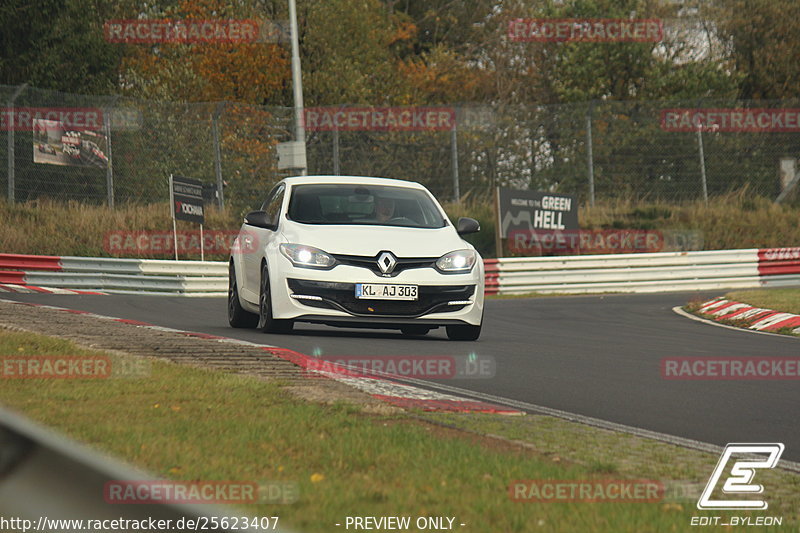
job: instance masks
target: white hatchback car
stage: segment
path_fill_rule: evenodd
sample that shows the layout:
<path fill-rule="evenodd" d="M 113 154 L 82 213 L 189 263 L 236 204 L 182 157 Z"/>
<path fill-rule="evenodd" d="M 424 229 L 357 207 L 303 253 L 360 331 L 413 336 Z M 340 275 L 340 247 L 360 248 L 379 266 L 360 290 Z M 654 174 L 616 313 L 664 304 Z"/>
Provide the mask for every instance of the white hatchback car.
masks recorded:
<path fill-rule="evenodd" d="M 276 185 L 259 211 L 249 212 L 232 249 L 229 271 L 228 317 L 232 327 L 256 327 L 265 332 L 288 333 L 297 321 L 338 326 L 400 329 L 406 335 L 424 335 L 431 329 L 444 326 L 451 340 L 477 340 L 481 331 L 484 301 L 484 270 L 481 255 L 460 236 L 479 231 L 478 221 L 462 217 L 454 228 L 439 204 L 429 191 L 419 183 L 383 178 L 331 176 L 288 177 Z"/>

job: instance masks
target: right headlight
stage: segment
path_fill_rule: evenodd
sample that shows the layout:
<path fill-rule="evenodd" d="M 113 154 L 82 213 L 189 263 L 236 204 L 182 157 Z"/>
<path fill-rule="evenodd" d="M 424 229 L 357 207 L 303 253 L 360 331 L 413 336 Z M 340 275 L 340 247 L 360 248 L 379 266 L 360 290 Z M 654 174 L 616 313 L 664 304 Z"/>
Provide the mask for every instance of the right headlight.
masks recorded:
<path fill-rule="evenodd" d="M 437 260 L 435 265 L 438 270 L 444 273 L 467 273 L 471 271 L 477 260 L 477 254 L 474 250 L 468 249 L 464 249 L 451 252 L 444 255 Z"/>

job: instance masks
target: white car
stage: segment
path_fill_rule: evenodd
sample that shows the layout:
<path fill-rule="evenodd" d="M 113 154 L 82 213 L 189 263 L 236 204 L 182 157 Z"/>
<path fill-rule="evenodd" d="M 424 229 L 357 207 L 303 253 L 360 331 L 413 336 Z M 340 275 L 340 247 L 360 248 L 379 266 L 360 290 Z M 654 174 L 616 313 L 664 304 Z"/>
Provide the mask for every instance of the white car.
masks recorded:
<path fill-rule="evenodd" d="M 256 327 L 265 332 L 289 333 L 296 321 L 337 326 L 399 329 L 406 335 L 423 335 L 434 328 L 444 326 L 451 340 L 477 340 L 481 331 L 484 301 L 484 270 L 481 256 L 461 235 L 480 231 L 478 221 L 463 217 L 454 228 L 434 196 L 419 183 L 383 178 L 330 176 L 287 177 L 273 188 L 260 210 L 248 214 L 232 249 L 229 271 L 228 317 L 232 327 Z"/>

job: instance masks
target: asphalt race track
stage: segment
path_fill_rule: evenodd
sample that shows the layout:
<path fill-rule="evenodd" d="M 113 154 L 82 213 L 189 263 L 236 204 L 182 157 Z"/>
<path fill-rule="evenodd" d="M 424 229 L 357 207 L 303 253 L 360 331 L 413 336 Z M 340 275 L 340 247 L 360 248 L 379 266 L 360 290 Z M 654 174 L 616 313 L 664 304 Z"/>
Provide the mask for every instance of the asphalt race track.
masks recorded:
<path fill-rule="evenodd" d="M 308 354 L 365 356 L 418 355 L 494 356 L 497 365 L 494 378 L 448 380 L 447 385 L 717 445 L 733 442 L 784 442 L 784 460 L 800 461 L 800 424 L 796 421 L 800 402 L 800 380 L 698 381 L 662 379 L 660 359 L 670 357 L 715 356 L 799 356 L 800 339 L 751 333 L 706 325 L 677 315 L 671 310 L 699 294 L 620 295 L 524 299 L 488 300 L 482 339 L 473 343 L 447 341 L 443 330 L 436 330 L 421 338 L 404 338 L 399 332 L 343 329 L 299 324 L 292 335 L 266 335 L 253 330 L 240 330 L 227 327 L 225 299 L 142 296 L 109 296 L 33 294 L 1 294 L 0 298 L 78 309 L 115 317 L 138 320 L 167 327 L 224 336 L 288 348 Z"/>

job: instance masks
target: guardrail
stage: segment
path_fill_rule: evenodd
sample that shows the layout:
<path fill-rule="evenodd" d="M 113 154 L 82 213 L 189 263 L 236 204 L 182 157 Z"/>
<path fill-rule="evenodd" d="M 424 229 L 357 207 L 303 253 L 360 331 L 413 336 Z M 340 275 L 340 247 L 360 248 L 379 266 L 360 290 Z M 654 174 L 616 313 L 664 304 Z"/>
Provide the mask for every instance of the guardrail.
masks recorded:
<path fill-rule="evenodd" d="M 597 255 L 523 258 L 504 258 L 485 261 L 487 294 L 522 294 L 532 292 L 552 293 L 651 292 L 794 286 L 800 286 L 800 248 L 778 248 L 712 251 Z"/>
<path fill-rule="evenodd" d="M 569 256 L 505 258 L 485 260 L 486 294 L 521 294 L 533 292 L 552 293 L 651 292 L 800 286 L 800 247 L 789 248 Z M 0 254 L 0 284 L 58 289 L 71 289 L 112 293 L 163 294 L 194 296 L 224 296 L 227 291 L 228 263 L 217 261 L 185 261 L 44 256 Z"/>
<path fill-rule="evenodd" d="M 229 531 L 211 524 L 230 524 L 228 517 L 241 517 L 243 512 L 217 504 L 181 503 L 145 503 L 129 505 L 107 503 L 105 496 L 106 483 L 132 479 L 137 482 L 160 481 L 146 473 L 134 470 L 47 429 L 11 411 L 0 408 L 0 516 L 10 519 L 18 519 L 17 525 L 27 520 L 27 530 L 68 532 L 98 529 L 78 526 L 74 520 L 91 521 L 124 520 L 148 521 L 171 520 L 174 525 L 180 520 L 208 518 L 209 531 Z M 240 522 L 237 530 L 253 531 L 258 530 Z M 282 527 L 277 527 L 274 531 L 288 531 Z M 23 530 L 20 526 L 12 529 Z"/>
<path fill-rule="evenodd" d="M 222 296 L 226 294 L 228 281 L 228 266 L 226 262 L 212 261 L 181 261 L 137 259 L 97 258 L 19 255 L 15 254 L 0 254 L 0 283 L 23 286 L 94 291 L 109 293 L 164 294 L 195 296 Z"/>

